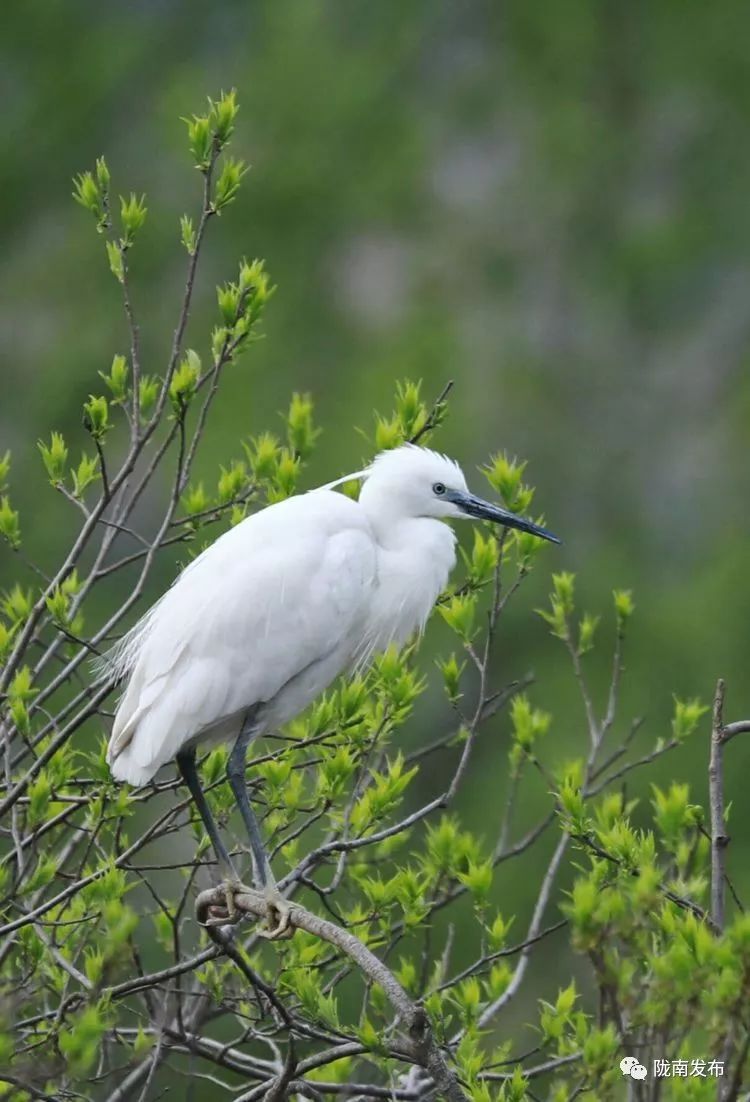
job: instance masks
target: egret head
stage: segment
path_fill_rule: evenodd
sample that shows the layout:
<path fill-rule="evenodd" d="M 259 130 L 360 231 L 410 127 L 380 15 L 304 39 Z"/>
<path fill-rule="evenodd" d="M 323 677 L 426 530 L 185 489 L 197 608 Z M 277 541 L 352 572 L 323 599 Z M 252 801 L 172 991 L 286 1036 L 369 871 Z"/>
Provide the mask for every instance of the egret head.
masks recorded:
<path fill-rule="evenodd" d="M 440 519 L 484 519 L 509 527 L 532 533 L 544 539 L 559 543 L 559 539 L 546 529 L 497 505 L 484 500 L 470 492 L 461 469 L 455 461 L 431 450 L 413 445 L 404 445 L 398 448 L 379 454 L 366 472 L 362 472 L 365 482 L 360 495 L 360 501 L 365 507 L 376 506 L 381 513 L 387 509 L 393 516 L 426 517 Z"/>

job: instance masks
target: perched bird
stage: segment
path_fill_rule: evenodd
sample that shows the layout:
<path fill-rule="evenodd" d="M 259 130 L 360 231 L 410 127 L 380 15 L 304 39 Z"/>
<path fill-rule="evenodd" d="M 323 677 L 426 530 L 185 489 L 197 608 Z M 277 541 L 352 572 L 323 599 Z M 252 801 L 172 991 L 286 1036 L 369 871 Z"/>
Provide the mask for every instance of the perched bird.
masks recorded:
<path fill-rule="evenodd" d="M 116 712 L 107 757 L 114 778 L 137 786 L 147 783 L 162 765 L 174 758 L 195 801 L 217 856 L 229 895 L 240 883 L 203 793 L 196 769 L 196 746 L 233 742 L 226 773 L 249 836 L 256 889 L 266 895 L 270 937 L 289 934 L 289 908 L 275 884 L 245 783 L 245 754 L 252 739 L 294 718 L 341 674 L 422 629 L 455 563 L 455 534 L 444 521 L 469 517 L 496 522 L 559 543 L 550 531 L 470 493 L 460 467 L 448 458 L 419 446 L 406 445 L 378 455 L 367 469 L 262 509 L 224 534 L 182 571 L 172 586 L 107 657 L 111 674 L 127 682 Z M 364 482 L 357 501 L 335 491 L 335 487 L 354 478 Z"/>

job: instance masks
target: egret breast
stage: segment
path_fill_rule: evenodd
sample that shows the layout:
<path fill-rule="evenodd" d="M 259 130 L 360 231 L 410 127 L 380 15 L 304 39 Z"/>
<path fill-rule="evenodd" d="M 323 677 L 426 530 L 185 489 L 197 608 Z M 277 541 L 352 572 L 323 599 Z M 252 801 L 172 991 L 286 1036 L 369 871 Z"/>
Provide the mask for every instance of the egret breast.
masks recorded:
<path fill-rule="evenodd" d="M 376 591 L 373 596 L 370 624 L 365 642 L 368 657 L 392 644 L 401 646 L 417 631 L 422 631 L 440 593 L 445 587 L 455 562 L 455 534 L 446 524 L 430 518 L 414 518 L 401 521 L 388 544 L 378 548 Z"/>

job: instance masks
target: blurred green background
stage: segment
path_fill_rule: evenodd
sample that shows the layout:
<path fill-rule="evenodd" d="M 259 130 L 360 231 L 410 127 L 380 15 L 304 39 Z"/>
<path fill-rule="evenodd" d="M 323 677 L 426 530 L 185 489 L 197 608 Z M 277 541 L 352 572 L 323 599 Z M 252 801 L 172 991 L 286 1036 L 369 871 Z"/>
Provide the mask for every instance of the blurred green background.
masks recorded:
<path fill-rule="evenodd" d="M 583 713 L 564 654 L 532 610 L 545 600 L 551 568 L 575 570 L 584 606 L 608 614 L 612 587 L 632 587 L 638 607 L 631 634 L 620 732 L 634 714 L 647 716 L 638 746 L 647 750 L 666 731 L 674 693 L 710 699 L 717 674 L 729 681 L 728 719 L 750 714 L 748 500 L 750 281 L 750 74 L 747 67 L 750 7 L 735 0 L 716 6 L 682 0 L 489 2 L 260 0 L 211 4 L 163 0 L 102 4 L 77 0 L 13 0 L 2 7 L 1 62 L 0 447 L 15 453 L 12 491 L 31 550 L 47 566 L 68 541 L 72 517 L 45 482 L 35 443 L 53 427 L 65 432 L 78 455 L 81 403 L 127 340 L 120 296 L 90 219 L 70 200 L 71 177 L 105 152 L 116 190 L 146 192 L 150 216 L 132 259 L 134 297 L 142 328 L 147 372 L 163 369 L 184 276 L 178 217 L 197 208 L 199 184 L 178 118 L 202 107 L 205 95 L 236 85 L 242 108 L 233 150 L 253 164 L 239 198 L 211 227 L 188 342 L 204 352 L 215 312 L 214 283 L 232 277 L 239 256 L 263 256 L 279 289 L 266 315 L 266 337 L 227 378 L 200 461 L 204 476 L 239 452 L 239 439 L 274 428 L 292 390 L 312 391 L 324 432 L 306 481 L 310 485 L 362 465 L 374 408 L 388 412 L 397 378 L 421 378 L 427 398 L 455 379 L 449 419 L 434 444 L 459 458 L 468 473 L 500 447 L 527 458 L 537 506 L 566 545 L 546 551 L 506 618 L 496 667 L 499 680 L 535 670 L 534 702 L 556 714 L 545 752 L 550 764 L 584 751 Z M 491 727 L 473 765 L 469 823 L 491 837 L 505 779 L 496 767 L 508 733 L 505 717 Z M 734 801 L 731 873 L 750 898 L 750 809 L 743 798 L 750 749 L 740 739 L 729 748 L 728 798 Z M 649 779 L 690 778 L 697 801 L 705 800 L 706 733 L 630 786 L 647 798 Z M 521 934 L 546 852 L 542 843 L 522 875 L 510 865 L 499 877 L 498 898 Z M 603 619 L 600 648 L 587 662 L 600 701 L 606 687 L 612 621 Z M 411 725 L 414 745 L 448 721 L 437 694 Z M 546 799 L 541 782 L 521 804 L 519 826 L 534 821 Z M 150 586 L 154 597 L 175 572 L 167 552 Z M 420 782 L 425 795 L 452 765 L 448 755 Z M 433 621 L 427 648 L 448 644 L 447 630 Z M 3 556 L 1 585 L 11 580 L 9 556 Z"/>

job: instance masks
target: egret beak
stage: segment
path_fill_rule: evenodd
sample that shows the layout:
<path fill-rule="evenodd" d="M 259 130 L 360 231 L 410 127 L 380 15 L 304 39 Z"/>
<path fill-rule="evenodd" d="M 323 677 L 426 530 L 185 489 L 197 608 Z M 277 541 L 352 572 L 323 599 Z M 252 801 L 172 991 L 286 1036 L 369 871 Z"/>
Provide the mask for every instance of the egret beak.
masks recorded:
<path fill-rule="evenodd" d="M 530 533 L 540 538 L 560 545 L 561 540 L 548 530 L 499 506 L 486 501 L 472 494 L 455 491 L 450 496 L 450 500 L 460 508 L 466 515 L 474 518 L 486 520 L 511 528 Z"/>

